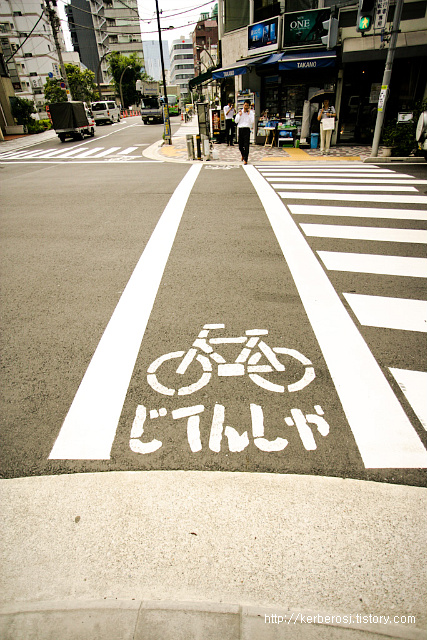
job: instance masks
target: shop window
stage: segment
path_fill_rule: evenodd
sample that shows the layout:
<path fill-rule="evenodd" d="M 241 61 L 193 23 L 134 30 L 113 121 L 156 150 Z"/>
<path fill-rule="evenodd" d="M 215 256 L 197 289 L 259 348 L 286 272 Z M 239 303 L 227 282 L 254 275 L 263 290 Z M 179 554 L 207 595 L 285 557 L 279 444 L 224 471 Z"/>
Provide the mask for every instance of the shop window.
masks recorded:
<path fill-rule="evenodd" d="M 281 11 L 281 6 L 280 2 L 272 0 L 254 0 L 254 16 L 255 22 L 259 22 L 267 19 L 272 17 L 280 15 Z"/>
<path fill-rule="evenodd" d="M 298 11 L 302 11 L 306 10 L 317 9 L 319 5 L 318 0 L 286 0 L 286 12 L 288 13 Z M 326 4 L 327 0 L 326 1 L 324 6 L 330 6 Z M 334 1 L 335 5 L 336 4 L 335 0 Z"/>
<path fill-rule="evenodd" d="M 247 26 L 249 23 L 249 2 L 236 2 L 236 0 L 225 0 L 225 32 L 232 31 Z"/>

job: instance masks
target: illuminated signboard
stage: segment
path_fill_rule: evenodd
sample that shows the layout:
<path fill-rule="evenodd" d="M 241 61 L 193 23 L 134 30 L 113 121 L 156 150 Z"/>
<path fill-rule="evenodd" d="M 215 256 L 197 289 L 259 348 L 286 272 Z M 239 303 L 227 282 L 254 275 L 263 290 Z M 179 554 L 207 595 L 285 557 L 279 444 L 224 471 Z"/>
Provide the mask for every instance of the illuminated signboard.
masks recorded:
<path fill-rule="evenodd" d="M 280 26 L 281 24 L 279 16 L 248 26 L 248 52 L 255 52 L 260 53 L 274 51 L 278 50 L 280 37 Z"/>
<path fill-rule="evenodd" d="M 283 47 L 303 45 L 315 45 L 322 44 L 322 38 L 326 33 L 322 25 L 323 21 L 327 21 L 330 17 L 330 8 L 325 9 L 302 11 L 285 14 L 284 19 Z"/>

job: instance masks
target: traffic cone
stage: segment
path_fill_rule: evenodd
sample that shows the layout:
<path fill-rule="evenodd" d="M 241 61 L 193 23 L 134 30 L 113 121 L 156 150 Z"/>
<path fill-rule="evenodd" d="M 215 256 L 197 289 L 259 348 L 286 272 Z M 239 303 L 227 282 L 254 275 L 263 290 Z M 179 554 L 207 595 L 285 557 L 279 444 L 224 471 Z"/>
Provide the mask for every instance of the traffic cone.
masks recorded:
<path fill-rule="evenodd" d="M 183 113 L 181 110 L 181 121 L 185 120 L 184 119 Z"/>

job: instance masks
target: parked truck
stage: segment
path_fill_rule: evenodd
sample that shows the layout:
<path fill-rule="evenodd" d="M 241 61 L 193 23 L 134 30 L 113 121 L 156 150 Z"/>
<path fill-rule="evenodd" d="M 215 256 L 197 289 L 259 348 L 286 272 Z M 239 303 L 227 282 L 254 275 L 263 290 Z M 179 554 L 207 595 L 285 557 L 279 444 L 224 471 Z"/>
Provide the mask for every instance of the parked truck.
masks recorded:
<path fill-rule="evenodd" d="M 71 137 L 75 139 L 83 139 L 84 135 L 95 136 L 95 123 L 92 112 L 86 103 L 75 101 L 60 102 L 47 105 L 47 110 L 52 121 L 52 125 L 60 140 L 64 142 L 67 137 Z"/>
<path fill-rule="evenodd" d="M 136 89 L 141 92 L 141 100 L 140 113 L 142 120 L 145 124 L 153 122 L 154 123 L 163 123 L 163 102 L 160 95 L 160 87 L 159 82 L 154 81 L 150 82 L 137 80 Z"/>

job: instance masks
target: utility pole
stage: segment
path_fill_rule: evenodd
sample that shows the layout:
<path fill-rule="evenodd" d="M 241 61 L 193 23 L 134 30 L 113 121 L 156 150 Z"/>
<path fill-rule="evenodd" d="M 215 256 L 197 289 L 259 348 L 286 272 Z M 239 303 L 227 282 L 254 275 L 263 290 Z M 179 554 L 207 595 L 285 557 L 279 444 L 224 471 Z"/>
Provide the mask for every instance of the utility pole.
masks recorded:
<path fill-rule="evenodd" d="M 45 0 L 47 14 L 49 19 L 53 34 L 56 49 L 59 61 L 62 77 L 67 89 L 69 93 L 67 95 L 68 99 L 72 101 L 72 97 L 63 60 L 58 36 L 58 32 L 60 28 L 60 22 L 58 17 L 55 11 L 52 7 L 51 4 L 56 8 L 56 0 Z"/>
<path fill-rule="evenodd" d="M 392 28 L 390 41 L 382 83 L 381 93 L 379 98 L 377 116 L 371 153 L 371 157 L 377 157 L 380 138 L 381 136 L 387 100 L 389 93 L 389 86 L 391 78 L 393 62 L 395 53 L 403 5 L 403 0 L 397 0 L 395 8 L 394 18 Z"/>
<path fill-rule="evenodd" d="M 164 116 L 165 138 L 168 142 L 169 145 L 172 145 L 171 136 L 171 132 L 169 112 L 168 105 L 167 88 L 165 75 L 164 60 L 162 43 L 160 21 L 158 2 L 158 0 L 156 0 L 156 8 L 157 20 L 159 39 L 160 55 L 161 59 L 162 75 L 164 91 L 164 97 L 165 101 L 164 108 Z"/>

